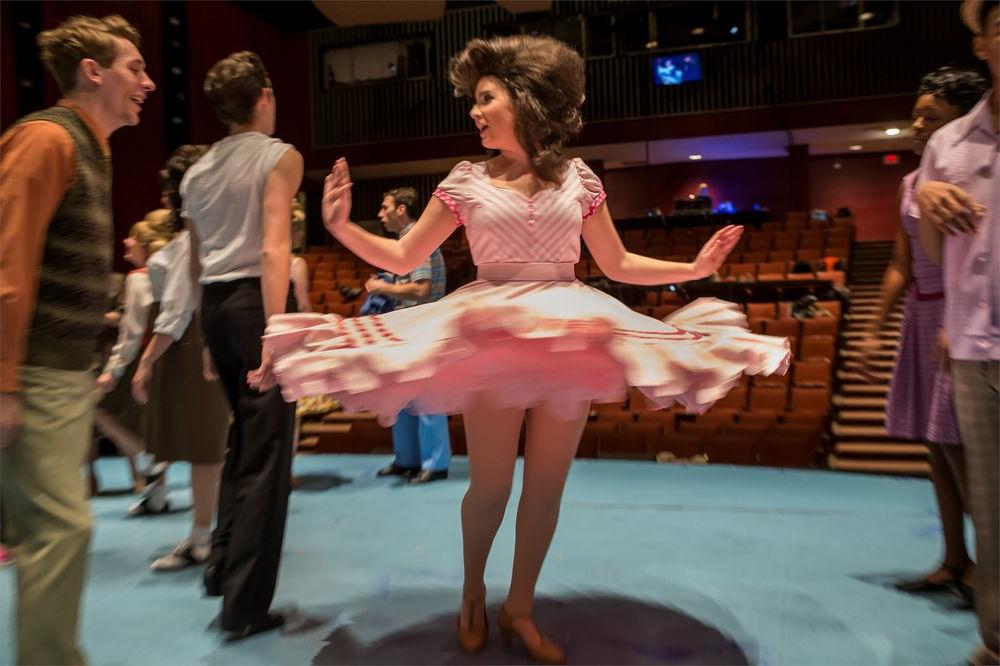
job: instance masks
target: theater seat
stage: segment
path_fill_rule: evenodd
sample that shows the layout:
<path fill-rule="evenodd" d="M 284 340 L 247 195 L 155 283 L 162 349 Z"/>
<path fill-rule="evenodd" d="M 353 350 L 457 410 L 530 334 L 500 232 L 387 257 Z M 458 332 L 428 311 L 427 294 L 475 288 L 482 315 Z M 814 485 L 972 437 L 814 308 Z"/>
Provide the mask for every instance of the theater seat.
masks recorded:
<path fill-rule="evenodd" d="M 703 447 L 704 436 L 697 433 L 665 433 L 658 442 L 658 451 L 671 453 L 678 458 L 691 458 L 704 452 Z"/>
<path fill-rule="evenodd" d="M 832 369 L 832 362 L 829 360 L 816 360 L 812 361 L 793 361 L 793 382 L 796 387 L 827 387 L 831 385 Z"/>
<path fill-rule="evenodd" d="M 822 359 L 831 360 L 835 358 L 836 352 L 836 338 L 831 335 L 809 335 L 803 337 L 800 344 L 799 353 L 799 359 L 804 360 L 817 360 Z"/>
<path fill-rule="evenodd" d="M 783 411 L 787 404 L 787 390 L 783 388 L 754 386 L 750 393 L 750 406 L 752 411 L 759 409 L 769 409 L 779 411 Z"/>
<path fill-rule="evenodd" d="M 813 412 L 824 414 L 828 413 L 830 406 L 831 390 L 827 387 L 811 387 L 793 386 L 791 392 L 791 413 Z"/>
<path fill-rule="evenodd" d="M 802 320 L 802 333 L 804 336 L 817 335 L 828 335 L 833 336 L 837 335 L 839 328 L 839 320 L 833 317 L 816 317 Z"/>
<path fill-rule="evenodd" d="M 714 404 L 714 409 L 728 409 L 743 410 L 747 404 L 747 398 L 748 390 L 747 381 L 744 377 L 738 385 L 731 389 L 728 394 Z"/>
<path fill-rule="evenodd" d="M 708 458 L 710 464 L 728 464 L 751 465 L 757 464 L 757 436 L 753 435 L 724 433 L 706 439 L 704 443 L 704 451 Z"/>

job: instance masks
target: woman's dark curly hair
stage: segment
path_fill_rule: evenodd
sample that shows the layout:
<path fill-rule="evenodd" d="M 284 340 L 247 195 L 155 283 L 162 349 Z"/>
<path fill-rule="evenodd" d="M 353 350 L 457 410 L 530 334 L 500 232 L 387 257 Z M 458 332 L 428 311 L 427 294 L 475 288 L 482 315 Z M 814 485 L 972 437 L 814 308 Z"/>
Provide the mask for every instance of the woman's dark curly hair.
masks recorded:
<path fill-rule="evenodd" d="M 174 233 L 179 232 L 183 227 L 180 211 L 182 207 L 182 202 L 179 192 L 180 183 L 189 168 L 208 151 L 208 145 L 192 145 L 186 144 L 177 148 L 170 156 L 159 174 L 162 193 L 168 198 L 171 208 L 171 216 L 169 225 Z"/>
<path fill-rule="evenodd" d="M 515 131 L 518 139 L 529 155 L 533 173 L 541 179 L 550 182 L 560 182 L 567 160 L 562 153 L 563 143 L 582 128 L 581 107 L 585 98 L 585 65 L 578 53 L 566 44 L 551 37 L 515 35 L 471 40 L 462 51 L 449 61 L 448 75 L 457 95 L 474 98 L 476 85 L 483 76 L 495 76 L 503 82 L 515 103 Z"/>
<path fill-rule="evenodd" d="M 918 91 L 918 95 L 930 94 L 936 97 L 943 99 L 949 104 L 958 108 L 961 115 L 965 115 L 979 102 L 987 87 L 987 80 L 976 71 L 944 66 L 927 74 L 922 78 Z"/>

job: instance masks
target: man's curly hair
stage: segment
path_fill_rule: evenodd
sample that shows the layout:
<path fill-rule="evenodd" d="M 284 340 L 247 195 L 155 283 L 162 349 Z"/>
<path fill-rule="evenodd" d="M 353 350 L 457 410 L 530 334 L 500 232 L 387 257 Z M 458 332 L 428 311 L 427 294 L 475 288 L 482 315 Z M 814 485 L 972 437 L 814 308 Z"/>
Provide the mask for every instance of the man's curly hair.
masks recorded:
<path fill-rule="evenodd" d="M 259 56 L 251 51 L 242 51 L 233 54 L 215 63 L 207 74 L 204 82 L 203 89 L 219 120 L 225 125 L 244 124 L 251 122 L 255 105 L 263 89 L 272 87 L 267 70 Z"/>
<path fill-rule="evenodd" d="M 567 160 L 562 153 L 563 144 L 582 129 L 581 107 L 585 98 L 585 64 L 579 54 L 565 43 L 550 37 L 515 35 L 469 41 L 464 49 L 449 61 L 448 75 L 456 95 L 474 98 L 476 85 L 482 77 L 492 75 L 501 80 L 514 100 L 516 113 L 515 130 L 519 141 L 529 155 L 533 173 L 541 179 L 550 182 L 560 182 Z"/>

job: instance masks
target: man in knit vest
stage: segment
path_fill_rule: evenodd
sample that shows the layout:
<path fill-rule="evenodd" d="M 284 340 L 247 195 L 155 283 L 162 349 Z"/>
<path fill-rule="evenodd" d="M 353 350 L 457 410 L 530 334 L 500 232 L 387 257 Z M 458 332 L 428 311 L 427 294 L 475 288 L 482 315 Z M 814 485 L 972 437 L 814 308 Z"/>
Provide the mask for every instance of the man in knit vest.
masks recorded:
<path fill-rule="evenodd" d="M 183 216 L 190 220 L 192 249 L 199 258 L 202 293 L 201 315 L 205 338 L 233 414 L 221 483 L 217 521 L 205 574 L 206 593 L 223 597 L 220 627 L 236 639 L 281 626 L 285 618 L 269 611 L 275 589 L 285 529 L 291 472 L 294 405 L 285 402 L 277 388 L 261 340 L 268 316 L 294 310 L 289 272 L 291 265 L 289 212 L 303 175 L 303 157 L 291 145 L 272 137 L 276 122 L 276 100 L 267 71 L 258 55 L 246 51 L 235 53 L 213 65 L 205 79 L 204 90 L 220 121 L 227 126 L 228 136 L 217 142 L 186 174 L 179 189 L 184 204 Z"/>
<path fill-rule="evenodd" d="M 56 106 L 20 119 L 0 139 L 0 407 L 0 461 L 5 540 L 17 548 L 17 664 L 85 664 L 77 638 L 79 605 L 84 583 L 91 523 L 81 470 L 91 437 L 97 342 L 104 323 L 113 246 L 109 136 L 120 127 L 138 124 L 143 104 L 155 86 L 146 73 L 138 31 L 117 14 L 102 19 L 76 16 L 38 36 L 41 57 L 57 81 L 64 96 Z"/>

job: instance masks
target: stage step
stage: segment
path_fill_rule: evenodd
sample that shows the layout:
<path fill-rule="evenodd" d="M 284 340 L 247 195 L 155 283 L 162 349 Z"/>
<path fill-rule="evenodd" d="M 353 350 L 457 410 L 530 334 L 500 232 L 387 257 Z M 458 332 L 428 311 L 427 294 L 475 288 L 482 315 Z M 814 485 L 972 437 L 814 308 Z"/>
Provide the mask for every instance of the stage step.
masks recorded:
<path fill-rule="evenodd" d="M 842 410 L 837 414 L 836 421 L 845 425 L 849 422 L 854 423 L 884 423 L 885 417 L 884 411 L 878 410 Z"/>
<path fill-rule="evenodd" d="M 859 383 L 849 382 L 841 384 L 840 389 L 840 394 L 846 396 L 850 395 L 885 396 L 888 392 L 888 383 Z"/>
<path fill-rule="evenodd" d="M 856 456 L 879 456 L 893 458 L 915 457 L 923 460 L 927 458 L 928 452 L 926 445 L 915 443 L 855 442 L 844 442 L 836 444 L 835 454 L 841 457 Z"/>
<path fill-rule="evenodd" d="M 928 462 L 909 461 L 873 460 L 842 458 L 830 453 L 828 457 L 828 465 L 830 469 L 851 472 L 856 472 L 926 477 L 930 475 L 930 466 Z"/>
<path fill-rule="evenodd" d="M 843 382 L 848 382 L 862 384 L 872 383 L 865 377 L 855 372 L 844 370 L 840 370 L 837 374 L 838 379 Z M 887 383 L 891 380 L 891 372 L 883 371 L 877 371 L 870 373 L 875 380 Z"/>
<path fill-rule="evenodd" d="M 838 407 L 850 409 L 871 409 L 884 411 L 887 403 L 887 398 L 883 395 L 874 397 L 845 395 L 835 395 L 833 399 L 833 404 Z"/>
<path fill-rule="evenodd" d="M 832 432 L 839 445 L 841 439 L 852 438 L 863 438 L 868 439 L 872 438 L 887 439 L 888 435 L 883 425 L 874 426 L 870 425 L 845 425 L 835 421 L 832 426 Z"/>

